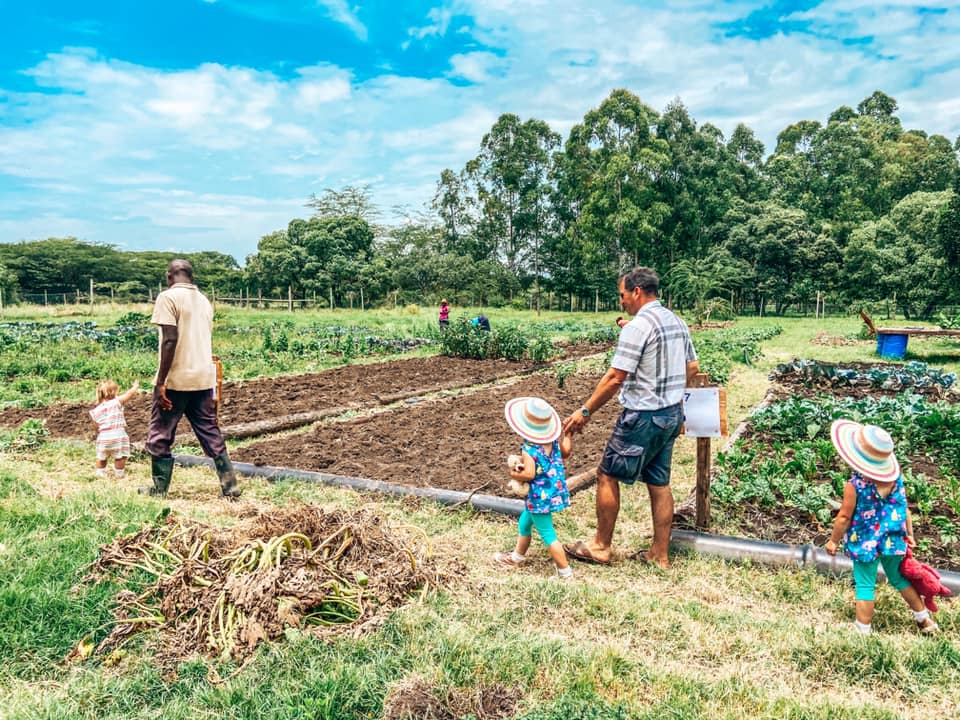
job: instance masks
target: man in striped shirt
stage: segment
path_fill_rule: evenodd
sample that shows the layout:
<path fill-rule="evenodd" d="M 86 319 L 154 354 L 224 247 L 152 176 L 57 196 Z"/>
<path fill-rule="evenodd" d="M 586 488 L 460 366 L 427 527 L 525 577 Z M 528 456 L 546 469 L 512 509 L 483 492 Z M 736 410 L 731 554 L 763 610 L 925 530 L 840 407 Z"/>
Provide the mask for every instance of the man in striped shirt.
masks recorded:
<path fill-rule="evenodd" d="M 687 325 L 658 301 L 659 278 L 652 268 L 640 267 L 620 277 L 619 288 L 621 307 L 634 318 L 623 326 L 611 365 L 588 400 L 564 422 L 564 432 L 580 432 L 591 416 L 617 393 L 623 410 L 608 441 L 598 469 L 596 501 L 597 529 L 592 541 L 579 540 L 563 547 L 575 559 L 602 564 L 610 563 L 612 539 L 620 507 L 620 483 L 632 484 L 639 479 L 648 486 L 654 530 L 652 545 L 641 558 L 664 567 L 669 567 L 668 549 L 674 506 L 672 492 L 669 486 L 673 445 L 683 423 L 682 401 L 685 387 L 700 370 Z"/>

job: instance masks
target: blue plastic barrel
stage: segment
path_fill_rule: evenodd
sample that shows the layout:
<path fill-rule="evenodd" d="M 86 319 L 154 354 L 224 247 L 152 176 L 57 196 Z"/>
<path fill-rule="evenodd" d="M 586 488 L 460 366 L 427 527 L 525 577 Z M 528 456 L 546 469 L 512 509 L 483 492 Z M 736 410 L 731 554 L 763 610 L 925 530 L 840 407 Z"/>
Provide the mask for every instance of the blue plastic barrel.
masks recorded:
<path fill-rule="evenodd" d="M 904 359 L 906 352 L 908 338 L 908 334 L 877 334 L 877 354 L 882 358 L 896 359 L 900 360 Z"/>

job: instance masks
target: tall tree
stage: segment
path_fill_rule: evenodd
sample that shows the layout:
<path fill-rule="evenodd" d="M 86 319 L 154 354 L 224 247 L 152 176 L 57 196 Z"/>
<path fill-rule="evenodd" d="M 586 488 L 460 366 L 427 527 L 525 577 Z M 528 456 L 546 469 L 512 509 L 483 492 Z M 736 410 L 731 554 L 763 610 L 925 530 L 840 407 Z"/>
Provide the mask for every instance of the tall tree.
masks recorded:
<path fill-rule="evenodd" d="M 581 165 L 576 174 L 583 178 L 585 192 L 578 223 L 581 234 L 598 264 L 599 275 L 595 275 L 595 282 L 609 283 L 609 277 L 628 265 L 655 264 L 669 254 L 670 248 L 664 246 L 659 230 L 670 210 L 659 193 L 657 182 L 670 163 L 668 142 L 656 136 L 657 113 L 626 89 L 616 89 L 596 108 L 587 112 L 582 123 L 572 127 L 565 149 L 569 161 Z"/>

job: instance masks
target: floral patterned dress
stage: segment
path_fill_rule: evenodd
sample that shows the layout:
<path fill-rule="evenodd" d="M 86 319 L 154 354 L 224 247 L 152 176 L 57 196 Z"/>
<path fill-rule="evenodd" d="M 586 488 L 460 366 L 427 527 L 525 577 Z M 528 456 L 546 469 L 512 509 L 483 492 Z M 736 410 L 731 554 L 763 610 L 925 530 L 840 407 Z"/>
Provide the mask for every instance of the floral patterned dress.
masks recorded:
<path fill-rule="evenodd" d="M 559 441 L 553 441 L 549 458 L 544 452 L 541 445 L 524 442 L 520 449 L 535 460 L 536 475 L 530 483 L 530 487 L 526 500 L 526 508 L 528 512 L 536 514 L 557 512 L 569 506 L 570 501 L 565 478 L 565 471 Z"/>
<path fill-rule="evenodd" d="M 860 562 L 872 562 L 880 555 L 906 555 L 906 539 L 907 498 L 902 477 L 898 477 L 887 498 L 880 495 L 874 483 L 865 481 L 859 473 L 854 473 L 849 482 L 853 484 L 857 494 L 856 507 L 846 537 L 845 543 L 847 554 L 854 560 Z"/>

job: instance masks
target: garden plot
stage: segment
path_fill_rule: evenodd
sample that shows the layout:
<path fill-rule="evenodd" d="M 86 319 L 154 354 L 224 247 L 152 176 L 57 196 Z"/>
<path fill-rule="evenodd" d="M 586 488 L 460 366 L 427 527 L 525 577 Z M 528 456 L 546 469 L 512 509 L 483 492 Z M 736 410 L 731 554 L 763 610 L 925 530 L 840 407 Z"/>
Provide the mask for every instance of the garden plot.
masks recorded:
<path fill-rule="evenodd" d="M 718 454 L 711 490 L 715 531 L 781 542 L 823 545 L 829 537 L 833 519 L 850 472 L 833 449 L 829 433 L 831 420 L 843 417 L 880 425 L 893 435 L 902 467 L 921 559 L 941 569 L 959 570 L 960 562 L 960 398 L 950 377 L 917 364 L 904 365 L 821 364 L 781 368 L 763 406 L 754 411 L 732 448 Z"/>
<path fill-rule="evenodd" d="M 353 409 L 378 405 L 399 396 L 484 383 L 530 371 L 538 367 L 535 363 L 500 360 L 477 360 L 438 356 L 358 365 L 350 365 L 317 373 L 224 383 L 220 416 L 221 426 L 230 437 L 230 427 L 327 409 Z M 52 405 L 38 408 L 10 408 L 0 411 L 0 427 L 16 428 L 27 419 L 43 419 L 52 438 L 94 438 L 95 432 L 88 414 L 93 402 Z M 125 407 L 128 433 L 135 444 L 141 443 L 146 436 L 150 416 L 151 394 L 144 392 L 133 398 Z M 605 350 L 608 346 L 584 344 L 566 348 L 566 357 L 578 357 Z M 179 435 L 189 434 L 189 424 L 184 419 L 179 426 Z"/>
<path fill-rule="evenodd" d="M 579 407 L 593 390 L 598 378 L 581 375 L 569 376 L 561 389 L 554 373 L 526 377 L 515 383 L 410 404 L 343 422 L 328 422 L 308 432 L 256 442 L 231 453 L 234 460 L 262 465 L 286 467 L 373 479 L 407 486 L 429 487 L 507 495 L 506 455 L 516 451 L 521 442 L 504 421 L 503 407 L 509 398 L 529 394 L 546 398 L 563 417 Z M 566 463 L 568 479 L 595 468 L 620 407 L 614 400 L 598 411 L 587 425 L 583 434 L 575 436 L 573 453 Z"/>

